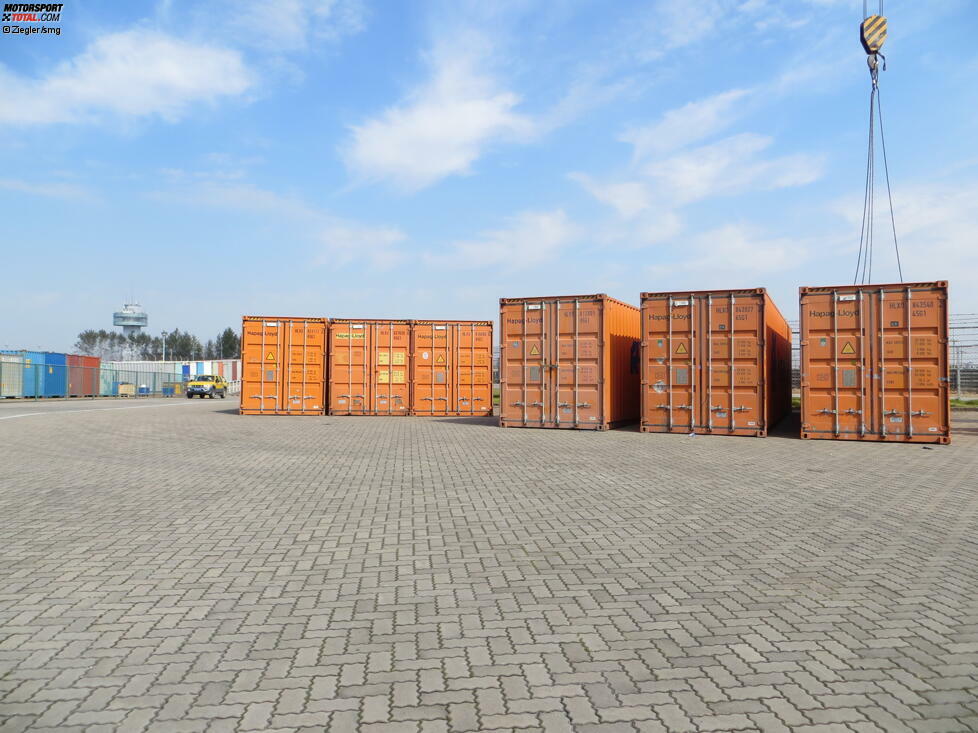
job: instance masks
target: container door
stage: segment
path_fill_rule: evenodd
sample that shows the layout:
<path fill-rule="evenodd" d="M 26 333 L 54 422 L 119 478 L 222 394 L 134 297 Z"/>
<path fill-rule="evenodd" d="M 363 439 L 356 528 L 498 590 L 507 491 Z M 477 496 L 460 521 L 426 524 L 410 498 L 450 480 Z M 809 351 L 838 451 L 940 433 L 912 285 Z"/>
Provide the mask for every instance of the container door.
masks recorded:
<path fill-rule="evenodd" d="M 802 367 L 803 432 L 819 434 L 823 437 L 864 438 L 878 433 L 880 429 L 880 385 L 876 384 L 880 370 L 874 363 L 878 363 L 879 339 L 873 335 L 879 330 L 879 299 L 866 290 L 853 291 L 846 290 L 811 293 L 804 295 L 801 306 L 803 362 Z"/>
<path fill-rule="evenodd" d="M 374 323 L 372 327 L 372 338 L 371 351 L 374 369 L 373 398 L 371 402 L 371 414 L 388 415 L 406 415 L 410 406 L 410 385 L 408 379 L 408 358 L 410 346 L 410 325 L 405 323 Z"/>
<path fill-rule="evenodd" d="M 285 323 L 285 334 L 287 362 L 282 374 L 284 380 L 283 391 L 285 402 L 283 412 L 290 414 L 321 414 L 324 409 L 324 360 L 326 348 L 326 327 L 324 322 L 297 320 Z"/>
<path fill-rule="evenodd" d="M 503 304 L 502 318 L 501 370 L 503 374 L 503 393 L 501 397 L 501 413 L 504 424 L 541 426 L 546 421 L 547 408 L 554 400 L 548 398 L 545 389 L 544 360 L 545 345 L 549 334 L 545 321 L 547 314 L 545 302 L 524 302 Z"/>
<path fill-rule="evenodd" d="M 873 345 L 876 355 L 874 360 L 882 365 L 882 380 L 875 380 L 878 395 L 874 395 L 874 403 L 880 406 L 871 429 L 882 438 L 916 440 L 945 437 L 949 434 L 946 325 L 947 321 L 946 290 L 941 289 L 908 287 L 900 290 L 881 290 L 865 294 L 872 299 L 879 337 Z"/>
<path fill-rule="evenodd" d="M 492 408 L 492 325 L 483 323 L 458 323 L 450 327 L 454 332 L 454 349 L 455 365 L 449 376 L 454 386 L 454 412 L 463 415 L 490 415 Z"/>
<path fill-rule="evenodd" d="M 645 393 L 643 421 L 645 425 L 667 432 L 692 432 L 695 422 L 694 412 L 696 407 L 693 330 L 694 301 L 691 296 L 681 297 L 665 296 L 647 299 L 643 305 L 645 354 L 642 380 Z"/>
<path fill-rule="evenodd" d="M 413 390 L 414 413 L 419 415 L 448 414 L 455 411 L 452 376 L 457 368 L 455 357 L 456 335 L 456 324 L 436 323 L 414 323 L 413 328 L 414 335 L 413 362 Z"/>
<path fill-rule="evenodd" d="M 763 295 L 729 293 L 693 296 L 696 315 L 697 340 L 695 352 L 699 362 L 696 366 L 698 399 L 695 419 L 697 427 L 707 432 L 718 432 L 755 434 L 766 429 L 764 364 L 763 360 L 765 331 Z"/>
<path fill-rule="evenodd" d="M 604 304 L 600 301 L 556 300 L 550 305 L 554 333 L 557 337 L 552 345 L 548 343 L 548 374 L 555 378 L 551 393 L 553 421 L 557 427 L 575 428 L 602 425 L 605 421 L 603 406 L 603 342 Z"/>
<path fill-rule="evenodd" d="M 241 388 L 241 410 L 259 413 L 273 413 L 281 408 L 280 389 L 283 360 L 283 343 L 286 324 L 279 321 L 268 321 L 250 320 L 244 322 L 242 345 L 243 378 Z"/>
<path fill-rule="evenodd" d="M 367 360 L 370 330 L 365 323 L 333 323 L 330 328 L 329 375 L 330 383 L 329 396 L 330 414 L 351 414 L 358 415 L 367 414 L 370 382 Z"/>

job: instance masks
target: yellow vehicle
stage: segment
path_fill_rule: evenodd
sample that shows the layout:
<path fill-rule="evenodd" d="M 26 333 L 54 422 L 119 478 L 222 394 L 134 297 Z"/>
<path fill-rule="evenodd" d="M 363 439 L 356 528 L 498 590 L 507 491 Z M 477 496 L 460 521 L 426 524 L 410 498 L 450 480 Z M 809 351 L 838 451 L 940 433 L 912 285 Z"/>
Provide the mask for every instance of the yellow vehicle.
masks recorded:
<path fill-rule="evenodd" d="M 193 378 L 186 385 L 186 395 L 189 400 L 198 394 L 201 398 L 207 397 L 212 398 L 218 395 L 221 399 L 225 398 L 228 390 L 228 384 L 223 377 L 214 375 L 199 375 Z"/>

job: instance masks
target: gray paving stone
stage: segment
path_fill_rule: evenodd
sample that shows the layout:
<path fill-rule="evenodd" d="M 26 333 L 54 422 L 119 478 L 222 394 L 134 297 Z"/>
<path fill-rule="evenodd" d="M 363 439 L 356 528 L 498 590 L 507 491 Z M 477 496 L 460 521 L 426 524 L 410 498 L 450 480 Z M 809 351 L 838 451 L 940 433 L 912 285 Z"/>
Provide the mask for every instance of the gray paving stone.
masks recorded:
<path fill-rule="evenodd" d="M 50 402 L 46 417 L 0 421 L 0 442 L 5 449 L 0 489 L 0 730 L 316 730 L 436 733 L 476 730 L 613 731 L 950 731 L 978 729 L 978 430 L 963 431 L 948 448 L 800 441 L 776 435 L 763 440 L 501 429 L 482 419 L 241 418 L 229 404 L 202 402 L 166 409 L 69 413 Z"/>

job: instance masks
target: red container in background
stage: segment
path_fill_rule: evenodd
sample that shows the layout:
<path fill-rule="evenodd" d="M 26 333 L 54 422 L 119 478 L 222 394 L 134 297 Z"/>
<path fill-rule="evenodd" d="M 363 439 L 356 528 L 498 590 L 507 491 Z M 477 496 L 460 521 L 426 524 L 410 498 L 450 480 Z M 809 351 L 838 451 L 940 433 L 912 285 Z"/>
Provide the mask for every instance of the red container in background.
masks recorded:
<path fill-rule="evenodd" d="M 100 357 L 68 354 L 66 360 L 68 374 L 67 395 L 72 396 L 99 396 L 99 378 L 101 362 Z"/>

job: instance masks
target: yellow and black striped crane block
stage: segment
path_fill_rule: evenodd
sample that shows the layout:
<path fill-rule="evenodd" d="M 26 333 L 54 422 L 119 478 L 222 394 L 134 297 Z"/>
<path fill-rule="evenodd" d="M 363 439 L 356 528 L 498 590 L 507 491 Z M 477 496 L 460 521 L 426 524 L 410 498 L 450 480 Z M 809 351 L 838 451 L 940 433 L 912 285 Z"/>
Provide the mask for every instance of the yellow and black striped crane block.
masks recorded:
<path fill-rule="evenodd" d="M 877 54 L 885 42 L 887 35 L 887 20 L 884 16 L 878 15 L 872 15 L 865 18 L 860 27 L 861 42 L 867 54 Z"/>

